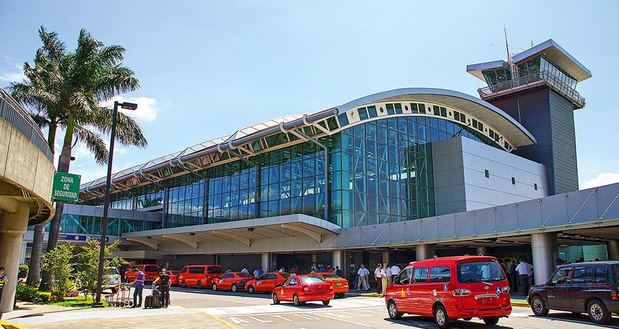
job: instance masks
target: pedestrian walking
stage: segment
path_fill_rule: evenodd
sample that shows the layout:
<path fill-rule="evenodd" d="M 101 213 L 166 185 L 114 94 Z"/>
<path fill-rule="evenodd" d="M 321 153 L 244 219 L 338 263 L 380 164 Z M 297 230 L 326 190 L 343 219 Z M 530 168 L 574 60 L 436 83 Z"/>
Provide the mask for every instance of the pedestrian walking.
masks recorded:
<path fill-rule="evenodd" d="M 389 283 L 389 274 L 390 270 L 387 264 L 388 263 L 384 263 L 380 273 L 382 296 L 385 296 L 387 287 L 388 287 Z"/>
<path fill-rule="evenodd" d="M 133 270 L 138 273 L 137 274 L 134 280 L 131 282 L 134 286 L 135 290 L 134 289 L 133 300 L 133 307 L 141 307 L 142 302 L 143 298 L 143 293 L 142 295 L 144 284 L 145 274 L 137 267 Z M 138 301 L 138 297 L 139 295 L 139 299 Z"/>
<path fill-rule="evenodd" d="M 376 293 L 379 293 L 379 295 L 382 291 L 382 284 L 381 275 L 382 265 L 379 263 L 376 268 L 374 272 L 374 277 L 376 281 Z"/>
<path fill-rule="evenodd" d="M 395 282 L 396 278 L 400 275 L 401 269 L 395 264 L 393 264 L 391 268 L 392 282 Z"/>
<path fill-rule="evenodd" d="M 3 288 L 8 284 L 8 280 L 7 277 L 5 273 L 5 268 L 2 266 L 0 266 L 0 304 L 2 300 Z M 0 320 L 2 317 L 2 312 L 0 312 Z"/>
<path fill-rule="evenodd" d="M 342 270 L 338 267 L 340 266 L 336 266 L 335 274 L 340 277 L 343 277 L 343 273 Z"/>
<path fill-rule="evenodd" d="M 363 264 L 361 264 L 358 272 L 359 278 L 358 286 L 357 289 L 360 290 L 369 290 L 369 284 L 368 280 L 369 276 L 369 269 L 365 268 Z"/>
<path fill-rule="evenodd" d="M 519 264 L 516 268 L 516 270 L 519 274 L 519 280 L 521 290 L 521 294 L 526 295 L 527 295 L 529 288 L 529 283 L 530 267 L 526 260 L 522 259 Z"/>
<path fill-rule="evenodd" d="M 160 283 L 160 288 L 162 299 L 162 304 L 164 308 L 167 308 L 169 304 L 170 300 L 170 293 L 169 295 L 170 287 L 170 278 L 165 268 L 163 268 L 160 273 L 158 277 L 153 281 L 153 285 L 154 284 L 158 282 Z"/>

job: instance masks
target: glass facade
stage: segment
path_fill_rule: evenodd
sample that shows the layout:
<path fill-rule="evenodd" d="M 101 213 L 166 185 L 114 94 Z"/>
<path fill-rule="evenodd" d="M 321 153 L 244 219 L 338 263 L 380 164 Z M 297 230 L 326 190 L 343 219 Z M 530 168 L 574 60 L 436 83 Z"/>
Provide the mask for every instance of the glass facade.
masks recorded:
<path fill-rule="evenodd" d="M 345 115 L 337 117 L 342 131 L 318 139 L 328 150 L 328 221 L 343 227 L 351 227 L 384 223 L 435 216 L 432 152 L 432 142 L 450 138 L 458 135 L 498 147 L 496 139 L 483 134 L 483 123 L 470 119 L 463 113 L 443 107 L 417 103 L 385 104 L 387 114 L 397 116 L 380 118 L 375 105 L 357 109 L 367 121 L 354 125 L 345 120 Z M 161 205 L 164 213 L 163 228 L 214 223 L 296 214 L 305 214 L 324 219 L 325 201 L 325 154 L 322 148 L 311 142 L 299 142 L 299 137 L 281 133 L 265 138 L 264 144 L 273 150 L 244 159 L 223 158 L 224 163 L 198 172 L 179 176 L 163 181 L 161 186 L 153 184 L 113 194 L 111 207 L 134 210 Z M 111 220 L 111 232 L 126 232 L 153 228 L 150 223 L 142 224 Z M 67 218 L 68 231 L 89 231 L 93 223 Z M 86 202 L 92 205 L 101 205 L 101 198 Z M 402 115 L 402 110 L 409 110 L 415 115 Z M 311 136 L 311 131 L 306 128 L 304 132 Z"/>
<path fill-rule="evenodd" d="M 67 214 L 63 214 L 60 229 L 60 233 L 87 234 L 100 234 L 101 226 L 101 217 L 79 215 Z M 161 229 L 161 223 L 153 221 L 134 220 L 117 218 L 108 218 L 108 235 L 119 235 L 122 233 L 148 230 Z M 45 226 L 45 231 L 48 232 L 51 221 L 48 221 Z M 34 231 L 34 226 L 29 226 L 28 230 Z"/>
<path fill-rule="evenodd" d="M 560 84 L 570 88 L 575 89 L 577 84 L 577 81 L 566 73 L 550 62 L 542 56 L 538 56 L 519 64 L 518 65 L 519 76 L 522 77 L 529 75 L 534 74 L 541 72 L 545 72 L 555 78 L 554 80 Z"/>

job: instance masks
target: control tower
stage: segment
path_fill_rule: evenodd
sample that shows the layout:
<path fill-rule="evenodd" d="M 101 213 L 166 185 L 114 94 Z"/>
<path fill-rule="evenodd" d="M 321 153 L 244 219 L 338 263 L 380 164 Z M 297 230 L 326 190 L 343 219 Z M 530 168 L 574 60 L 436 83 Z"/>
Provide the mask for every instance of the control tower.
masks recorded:
<path fill-rule="evenodd" d="M 498 107 L 522 124 L 537 139 L 537 144 L 516 148 L 513 153 L 546 165 L 549 193 L 556 194 L 578 190 L 578 178 L 573 111 L 585 107 L 585 100 L 576 90 L 577 83 L 590 78 L 591 72 L 554 41 L 551 39 L 515 55 L 510 55 L 507 61 L 499 60 L 477 64 L 467 65 L 466 71 L 488 84 L 478 90 L 480 97 Z"/>

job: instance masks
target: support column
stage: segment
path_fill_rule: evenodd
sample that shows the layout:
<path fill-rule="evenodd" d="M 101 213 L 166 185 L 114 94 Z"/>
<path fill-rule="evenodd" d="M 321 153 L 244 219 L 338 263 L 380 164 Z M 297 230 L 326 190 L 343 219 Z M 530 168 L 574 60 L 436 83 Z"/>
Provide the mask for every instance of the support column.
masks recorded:
<path fill-rule="evenodd" d="M 334 250 L 332 253 L 332 267 L 335 273 L 336 269 L 336 266 L 339 266 L 340 270 L 342 270 L 343 275 L 344 274 L 346 273 L 343 268 L 344 266 L 343 259 L 344 261 L 343 252 L 340 250 Z"/>
<path fill-rule="evenodd" d="M 535 284 L 545 283 L 552 273 L 556 265 L 554 256 L 556 252 L 556 233 L 537 233 L 531 235 L 531 244 L 533 261 L 532 265 L 533 265 Z"/>
<path fill-rule="evenodd" d="M 15 212 L 11 212 L 0 210 L 0 251 L 0 266 L 5 266 L 5 273 L 9 282 L 3 289 L 2 301 L 0 305 L 0 313 L 9 312 L 13 310 L 13 304 L 21 252 L 23 239 L 23 235 L 27 228 L 29 211 L 29 205 L 24 202 L 19 202 Z"/>
<path fill-rule="evenodd" d="M 435 245 L 425 244 L 421 245 L 417 245 L 416 248 L 416 260 L 418 261 L 432 258 L 435 254 Z"/>
<path fill-rule="evenodd" d="M 476 250 L 476 255 L 482 255 L 487 256 L 488 254 L 488 252 L 487 247 L 477 247 Z"/>
<path fill-rule="evenodd" d="M 312 255 L 311 253 L 311 265 L 313 266 L 317 266 L 317 256 L 314 252 Z"/>
<path fill-rule="evenodd" d="M 390 265 L 391 263 L 390 257 L 390 253 L 388 251 L 384 251 L 383 253 L 382 251 L 382 263 L 386 263 Z"/>
<path fill-rule="evenodd" d="M 265 252 L 261 254 L 261 265 L 264 272 L 267 272 L 271 270 L 271 255 L 269 252 Z"/>
<path fill-rule="evenodd" d="M 607 242 L 608 259 L 610 260 L 617 261 L 619 260 L 619 240 L 611 240 Z"/>

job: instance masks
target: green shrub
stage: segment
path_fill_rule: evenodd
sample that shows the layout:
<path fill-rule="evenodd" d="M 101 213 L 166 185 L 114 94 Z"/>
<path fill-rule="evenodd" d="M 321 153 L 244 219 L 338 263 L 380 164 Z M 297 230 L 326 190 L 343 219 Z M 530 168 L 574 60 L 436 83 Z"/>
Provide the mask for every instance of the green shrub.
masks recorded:
<path fill-rule="evenodd" d="M 50 301 L 51 297 L 51 292 L 38 292 L 38 298 L 41 302 L 46 303 Z"/>
<path fill-rule="evenodd" d="M 29 268 L 27 264 L 20 264 L 19 267 L 18 274 L 18 278 L 27 278 L 29 270 Z"/>
<path fill-rule="evenodd" d="M 44 262 L 42 268 L 48 272 L 51 278 L 50 283 L 51 292 L 58 300 L 62 300 L 74 287 L 74 282 L 72 279 L 72 268 L 70 261 L 73 257 L 73 250 L 74 246 L 71 244 L 63 244 L 48 252 L 43 257 Z"/>
<path fill-rule="evenodd" d="M 34 286 L 23 284 L 19 284 L 16 291 L 17 295 L 17 299 L 24 301 L 34 301 L 38 296 L 38 288 Z"/>

